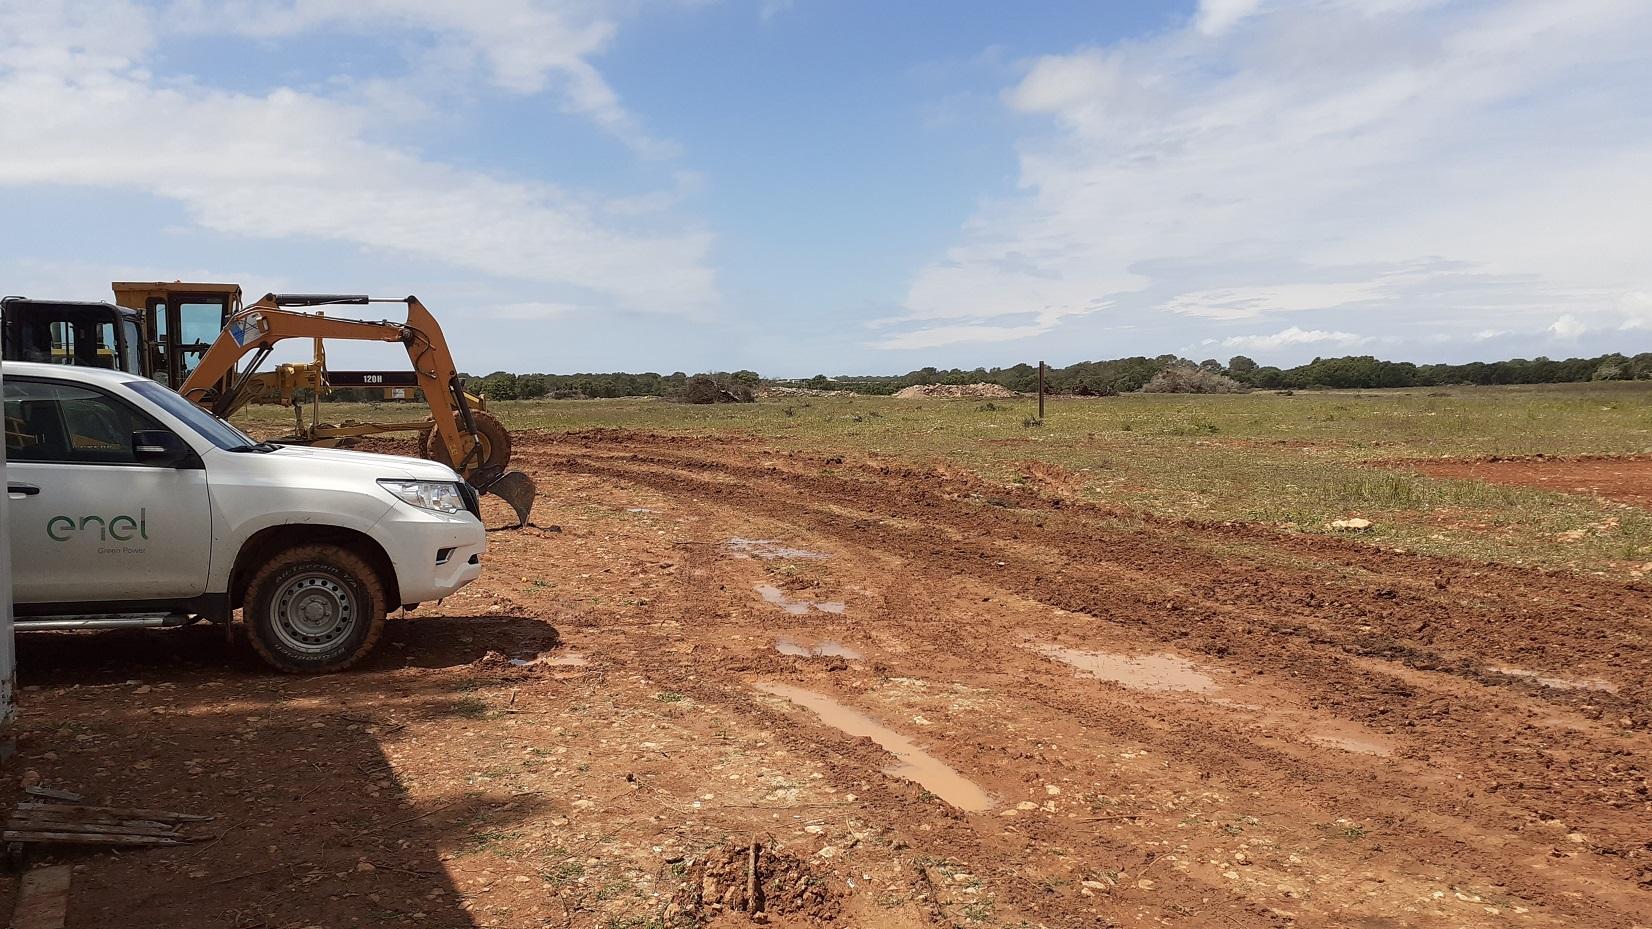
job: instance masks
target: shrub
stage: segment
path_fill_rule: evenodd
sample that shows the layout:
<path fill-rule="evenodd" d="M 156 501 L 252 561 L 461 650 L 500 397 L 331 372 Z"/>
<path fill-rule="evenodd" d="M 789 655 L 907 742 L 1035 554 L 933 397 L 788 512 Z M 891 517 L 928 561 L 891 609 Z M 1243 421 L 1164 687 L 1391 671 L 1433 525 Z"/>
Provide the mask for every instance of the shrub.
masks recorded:
<path fill-rule="evenodd" d="M 756 396 L 752 386 L 724 373 L 697 374 L 687 380 L 679 396 L 683 402 L 698 404 L 729 403 L 744 403 L 755 402 Z"/>
<path fill-rule="evenodd" d="M 1143 393 L 1179 393 L 1212 394 L 1241 393 L 1249 391 L 1246 386 L 1216 371 L 1185 364 L 1175 364 L 1166 367 L 1151 378 L 1141 389 Z"/>

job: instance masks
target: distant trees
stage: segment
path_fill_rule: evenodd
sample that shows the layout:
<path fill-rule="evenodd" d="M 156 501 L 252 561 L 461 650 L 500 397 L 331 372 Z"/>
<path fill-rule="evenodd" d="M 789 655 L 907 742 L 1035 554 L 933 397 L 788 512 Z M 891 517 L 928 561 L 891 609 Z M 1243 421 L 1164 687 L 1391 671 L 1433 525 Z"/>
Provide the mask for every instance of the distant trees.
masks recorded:
<path fill-rule="evenodd" d="M 1309 363 L 1289 368 L 1261 365 L 1247 356 L 1235 355 L 1224 365 L 1214 358 L 1197 362 L 1174 355 L 1141 356 L 1082 362 L 1047 370 L 1047 387 L 1053 392 L 1096 396 L 1138 391 L 1169 368 L 1182 368 L 1257 389 L 1337 389 L 1550 383 L 1652 379 L 1652 352 L 1628 356 L 1617 352 L 1591 358 L 1552 359 L 1545 357 L 1459 364 L 1419 364 L 1384 360 L 1369 355 L 1313 358 Z M 665 376 L 657 373 L 519 374 L 502 371 L 467 379 L 467 388 L 491 400 L 598 398 L 632 396 L 750 398 L 764 381 L 756 371 L 746 369 L 690 376 L 680 371 Z M 910 385 L 994 383 L 1019 392 L 1033 392 L 1037 385 L 1037 365 L 1024 363 L 1006 367 L 941 369 L 930 365 L 901 375 L 837 376 L 820 375 L 784 383 L 816 389 L 886 396 Z M 1180 371 L 1161 383 L 1190 384 Z M 354 394 L 334 390 L 334 399 L 354 398 Z M 378 390 L 361 399 L 379 399 Z"/>

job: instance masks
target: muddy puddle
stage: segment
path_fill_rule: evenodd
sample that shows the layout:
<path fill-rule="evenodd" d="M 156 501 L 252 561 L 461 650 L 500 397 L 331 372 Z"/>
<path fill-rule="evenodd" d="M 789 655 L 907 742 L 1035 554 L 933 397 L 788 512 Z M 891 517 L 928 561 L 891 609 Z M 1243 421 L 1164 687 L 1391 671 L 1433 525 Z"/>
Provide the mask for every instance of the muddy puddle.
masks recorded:
<path fill-rule="evenodd" d="M 1610 682 L 1598 679 L 1576 679 L 1562 677 L 1510 666 L 1493 666 L 1486 669 L 1495 673 L 1531 681 L 1543 687 L 1560 690 L 1583 690 L 1616 693 L 1618 689 L 1616 685 Z"/>
<path fill-rule="evenodd" d="M 1133 655 L 1105 652 L 1094 652 L 1046 644 L 1034 647 L 1038 653 L 1065 663 L 1091 676 L 1110 681 L 1132 689 L 1161 692 L 1214 693 L 1222 689 L 1213 675 L 1199 669 L 1198 665 L 1182 657 L 1168 653 Z"/>
<path fill-rule="evenodd" d="M 811 643 L 787 636 L 777 637 L 774 649 L 784 655 L 807 658 L 812 657 L 838 657 L 850 661 L 859 661 L 864 659 L 864 654 L 858 650 L 844 644 L 830 640 Z"/>
<path fill-rule="evenodd" d="M 779 559 L 823 560 L 830 557 L 823 553 L 783 545 L 776 540 L 754 539 L 737 537 L 726 540 L 725 544 L 737 557 L 754 558 L 766 560 Z"/>
<path fill-rule="evenodd" d="M 1082 650 L 1049 644 L 1029 646 L 1039 653 L 1074 667 L 1087 676 L 1109 681 L 1134 690 L 1157 693 L 1186 693 L 1210 696 L 1214 702 L 1255 718 L 1258 722 L 1290 738 L 1344 751 L 1385 758 L 1393 756 L 1395 747 L 1381 737 L 1352 722 L 1329 718 L 1278 702 L 1277 696 L 1248 686 L 1227 687 L 1218 678 L 1226 672 L 1204 668 L 1190 660 L 1168 652 L 1128 654 Z"/>
<path fill-rule="evenodd" d="M 841 614 L 845 612 L 845 604 L 841 601 L 823 601 L 793 600 L 777 587 L 765 584 L 753 585 L 766 602 L 779 607 L 789 614 L 796 615 L 805 615 L 813 610 L 833 614 Z"/>
<path fill-rule="evenodd" d="M 1355 753 L 1387 758 L 1394 754 L 1394 746 L 1353 724 L 1346 724 L 1333 721 L 1311 723 L 1307 732 L 1307 739 L 1316 744 Z"/>
<path fill-rule="evenodd" d="M 510 659 L 510 664 L 517 667 L 534 666 L 565 667 L 585 667 L 589 662 L 585 655 L 575 652 L 554 655 L 542 655 L 530 657 L 518 657 Z"/>
<path fill-rule="evenodd" d="M 783 698 L 811 711 L 825 723 L 850 736 L 870 738 L 896 758 L 896 763 L 884 768 L 885 774 L 912 781 L 949 804 L 967 812 L 983 812 L 992 808 L 994 801 L 985 791 L 950 766 L 921 749 L 910 738 L 864 714 L 820 693 L 785 684 L 762 682 L 755 686 L 760 691 Z"/>

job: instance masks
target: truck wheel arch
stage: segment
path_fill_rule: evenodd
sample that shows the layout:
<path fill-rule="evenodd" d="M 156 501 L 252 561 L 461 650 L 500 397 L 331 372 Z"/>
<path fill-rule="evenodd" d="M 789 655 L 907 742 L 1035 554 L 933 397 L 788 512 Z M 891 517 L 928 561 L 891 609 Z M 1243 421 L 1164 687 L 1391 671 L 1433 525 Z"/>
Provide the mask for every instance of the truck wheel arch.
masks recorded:
<path fill-rule="evenodd" d="M 399 585 L 393 564 L 384 549 L 371 537 L 359 531 L 343 527 L 305 523 L 269 526 L 253 534 L 240 548 L 230 575 L 229 594 L 229 610 L 242 607 L 249 586 L 259 567 L 279 552 L 300 545 L 331 544 L 346 548 L 365 560 L 373 569 L 381 585 L 385 602 L 391 608 L 400 603 Z"/>

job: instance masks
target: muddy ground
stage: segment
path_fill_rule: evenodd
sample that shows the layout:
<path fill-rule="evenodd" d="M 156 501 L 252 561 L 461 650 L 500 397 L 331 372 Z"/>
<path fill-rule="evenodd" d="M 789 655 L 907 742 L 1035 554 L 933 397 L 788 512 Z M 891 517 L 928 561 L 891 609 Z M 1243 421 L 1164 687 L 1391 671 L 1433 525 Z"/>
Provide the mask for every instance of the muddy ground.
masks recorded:
<path fill-rule="evenodd" d="M 1550 491 L 1599 497 L 1637 506 L 1652 508 L 1652 456 L 1580 457 L 1530 457 L 1424 460 L 1399 463 L 1398 466 L 1436 477 L 1463 478 L 1497 483 L 1536 487 Z"/>
<path fill-rule="evenodd" d="M 20 755 L 13 768 L 99 800 L 216 813 L 207 841 L 185 849 L 57 855 L 76 865 L 69 926 L 641 927 L 674 924 L 748 925 L 745 870 L 754 841 L 762 852 L 755 887 L 768 925 L 1340 927 L 1457 926 L 1652 926 L 1652 586 L 1388 552 L 1352 541 L 1158 520 L 1077 501 L 1060 473 L 1011 488 L 890 460 L 774 452 L 755 441 L 605 432 L 519 436 L 516 460 L 540 482 L 534 526 L 494 532 L 482 582 L 394 624 L 366 668 L 320 679 L 270 675 L 213 628 L 23 637 Z"/>

